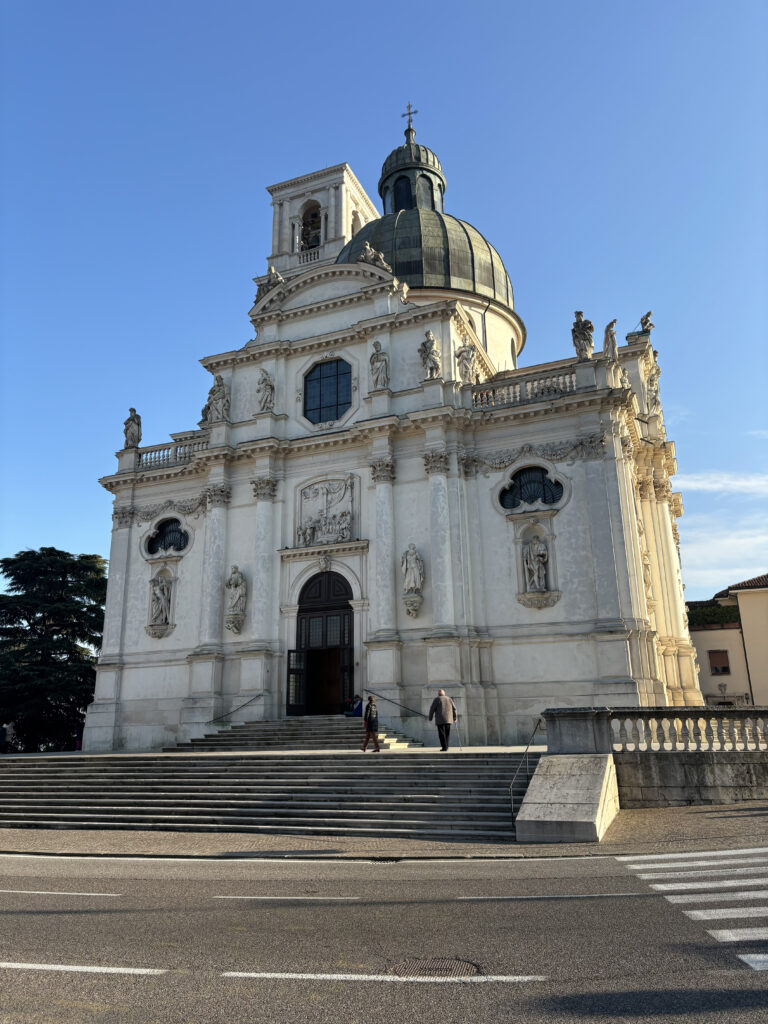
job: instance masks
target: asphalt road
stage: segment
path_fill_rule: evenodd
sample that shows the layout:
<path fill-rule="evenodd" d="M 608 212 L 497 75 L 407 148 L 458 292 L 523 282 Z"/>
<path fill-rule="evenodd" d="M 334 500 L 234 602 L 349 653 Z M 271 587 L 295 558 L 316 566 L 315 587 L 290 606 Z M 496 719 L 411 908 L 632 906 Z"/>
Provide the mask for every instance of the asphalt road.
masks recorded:
<path fill-rule="evenodd" d="M 598 857 L 504 861 L 380 862 L 67 858 L 0 855 L 0 1024 L 161 1024 L 235 1024 L 305 1022 L 563 1022 L 768 1022 L 768 849 L 625 859 Z M 461 961 L 476 980 L 450 981 L 441 976 L 446 964 L 424 964 L 419 982 L 413 960 Z"/>

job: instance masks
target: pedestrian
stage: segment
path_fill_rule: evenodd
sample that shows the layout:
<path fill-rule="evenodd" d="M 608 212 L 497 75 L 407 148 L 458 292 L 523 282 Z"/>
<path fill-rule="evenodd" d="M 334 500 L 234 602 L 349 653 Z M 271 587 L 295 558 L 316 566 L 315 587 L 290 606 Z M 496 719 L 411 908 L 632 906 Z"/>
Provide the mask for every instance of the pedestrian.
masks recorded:
<path fill-rule="evenodd" d="M 374 752 L 379 752 L 378 733 L 378 713 L 374 696 L 369 696 L 363 717 L 364 726 L 366 731 L 364 744 L 361 751 L 366 752 L 369 741 L 373 741 Z"/>
<path fill-rule="evenodd" d="M 429 713 L 430 722 L 434 716 L 437 728 L 442 753 L 448 751 L 451 724 L 457 721 L 457 711 L 454 701 L 446 695 L 444 689 L 440 689 L 437 696 L 433 701 Z"/>

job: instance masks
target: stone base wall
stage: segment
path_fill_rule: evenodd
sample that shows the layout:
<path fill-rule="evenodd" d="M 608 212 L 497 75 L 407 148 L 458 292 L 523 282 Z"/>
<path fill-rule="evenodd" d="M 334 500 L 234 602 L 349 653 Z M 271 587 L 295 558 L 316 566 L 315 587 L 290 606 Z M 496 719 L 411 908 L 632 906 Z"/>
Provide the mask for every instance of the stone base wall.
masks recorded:
<path fill-rule="evenodd" d="M 613 754 L 618 784 L 621 809 L 730 803 L 768 798 L 768 751 L 660 752 L 622 752 Z"/>

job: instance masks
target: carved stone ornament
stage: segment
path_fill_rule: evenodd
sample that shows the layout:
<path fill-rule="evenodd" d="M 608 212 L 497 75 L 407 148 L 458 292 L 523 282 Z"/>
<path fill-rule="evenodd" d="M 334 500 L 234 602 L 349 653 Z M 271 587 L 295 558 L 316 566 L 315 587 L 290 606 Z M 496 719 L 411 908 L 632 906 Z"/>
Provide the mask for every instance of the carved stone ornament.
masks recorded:
<path fill-rule="evenodd" d="M 477 355 L 474 345 L 470 343 L 465 343 L 457 349 L 455 353 L 460 379 L 463 384 L 475 383 L 477 375 Z"/>
<path fill-rule="evenodd" d="M 463 476 L 468 479 L 476 477 L 479 464 L 479 459 L 475 455 L 464 453 L 458 456 L 459 465 Z"/>
<path fill-rule="evenodd" d="M 640 497 L 642 500 L 646 500 L 650 499 L 653 488 L 651 477 L 645 476 L 638 479 L 638 488 Z"/>
<path fill-rule="evenodd" d="M 276 478 L 269 476 L 262 476 L 250 481 L 253 489 L 253 496 L 258 500 L 274 500 L 277 492 L 278 482 Z"/>
<path fill-rule="evenodd" d="M 326 554 L 320 554 L 317 559 L 318 571 L 323 572 L 327 572 L 331 570 L 332 560 L 330 556 Z"/>
<path fill-rule="evenodd" d="M 240 634 L 245 618 L 245 610 L 247 599 L 247 584 L 244 576 L 237 565 L 232 565 L 230 575 L 225 584 L 227 605 L 225 616 L 225 628 L 236 634 Z"/>
<path fill-rule="evenodd" d="M 633 444 L 631 437 L 627 435 L 622 435 L 621 440 L 622 453 L 625 459 L 631 459 L 634 451 Z"/>
<path fill-rule="evenodd" d="M 628 373 L 626 368 L 622 367 L 620 373 L 620 383 L 622 388 L 626 389 L 630 389 L 631 385 Z"/>
<path fill-rule="evenodd" d="M 256 393 L 259 406 L 259 412 L 272 412 L 274 408 L 275 392 L 274 384 L 267 370 L 262 367 L 256 389 Z"/>
<path fill-rule="evenodd" d="M 408 594 L 403 596 L 403 600 L 407 615 L 412 618 L 416 618 L 418 615 L 424 598 L 419 594 Z"/>
<path fill-rule="evenodd" d="M 148 522 L 165 513 L 178 513 L 189 518 L 198 518 L 206 513 L 208 506 L 209 489 L 204 489 L 198 497 L 184 501 L 180 500 L 169 500 L 153 506 L 123 506 L 113 511 L 113 517 L 117 516 L 117 526 L 126 526 L 133 522 L 139 523 Z"/>
<path fill-rule="evenodd" d="M 656 354 L 654 351 L 654 362 L 650 370 L 646 383 L 646 407 L 648 415 L 653 415 L 658 414 L 661 410 L 661 406 L 659 388 L 659 378 L 662 372 L 655 359 Z"/>
<path fill-rule="evenodd" d="M 423 455 L 424 461 L 425 471 L 427 475 L 438 473 L 447 474 L 449 469 L 449 457 L 447 451 L 428 451 Z"/>
<path fill-rule="evenodd" d="M 669 502 L 671 495 L 671 485 L 669 479 L 663 479 L 661 480 L 654 480 L 653 485 L 655 497 L 659 501 Z"/>
<path fill-rule="evenodd" d="M 300 492 L 300 515 L 297 530 L 297 545 L 306 547 L 319 544 L 333 544 L 351 540 L 352 529 L 354 487 L 354 477 L 349 475 L 343 479 L 328 480 L 309 485 Z"/>
<path fill-rule="evenodd" d="M 401 570 L 403 577 L 403 594 L 421 594 L 425 580 L 425 570 L 424 563 L 415 545 L 411 543 L 401 557 Z"/>
<path fill-rule="evenodd" d="M 364 263 L 372 265 L 391 273 L 393 268 L 385 261 L 382 252 L 376 250 L 371 247 L 370 243 L 366 239 L 363 250 L 357 259 L 357 263 Z"/>
<path fill-rule="evenodd" d="M 385 482 L 392 482 L 395 478 L 395 464 L 391 459 L 385 458 L 374 459 L 370 464 L 370 469 L 374 483 Z"/>
<path fill-rule="evenodd" d="M 115 525 L 118 528 L 128 527 L 132 524 L 135 510 L 132 506 L 120 506 L 113 509 L 112 517 Z"/>
<path fill-rule="evenodd" d="M 225 506 L 229 503 L 231 496 L 231 488 L 225 485 L 212 485 L 205 489 L 205 494 L 208 508 Z"/>
<path fill-rule="evenodd" d="M 575 320 L 572 326 L 572 338 L 579 362 L 591 360 L 594 347 L 593 333 L 594 327 L 590 320 L 584 320 L 582 311 L 575 311 Z"/>
<path fill-rule="evenodd" d="M 425 379 L 436 379 L 440 377 L 441 369 L 439 346 L 436 338 L 432 331 L 429 330 L 425 332 L 425 340 L 419 347 L 418 351 L 424 371 Z"/>
<path fill-rule="evenodd" d="M 562 595 L 560 591 L 545 591 L 543 592 L 532 592 L 520 593 L 516 595 L 519 603 L 530 608 L 541 609 L 554 606 L 560 599 Z"/>
<path fill-rule="evenodd" d="M 270 264 L 265 280 L 258 284 L 257 293 L 255 298 L 255 302 L 259 302 L 261 298 L 279 285 L 284 283 L 284 279 L 276 269 Z"/>
<path fill-rule="evenodd" d="M 572 465 L 576 460 L 589 460 L 602 458 L 605 452 L 606 440 L 603 434 L 596 433 L 584 436 L 571 441 L 546 443 L 538 445 L 525 445 L 515 448 L 489 453 L 475 453 L 471 456 L 476 462 L 490 470 L 501 470 L 524 458 L 541 458 L 554 462 L 565 462 Z"/>

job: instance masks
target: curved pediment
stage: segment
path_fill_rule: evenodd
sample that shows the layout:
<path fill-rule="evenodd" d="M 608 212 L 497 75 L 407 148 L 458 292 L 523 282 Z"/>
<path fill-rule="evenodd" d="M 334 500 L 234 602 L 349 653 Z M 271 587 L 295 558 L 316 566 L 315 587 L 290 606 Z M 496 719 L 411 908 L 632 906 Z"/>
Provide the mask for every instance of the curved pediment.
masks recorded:
<path fill-rule="evenodd" d="M 250 312 L 251 319 L 265 315 L 299 309 L 349 297 L 380 284 L 391 286 L 394 280 L 391 273 L 370 265 L 361 264 L 333 265 L 313 268 L 277 285 L 256 302 Z"/>

